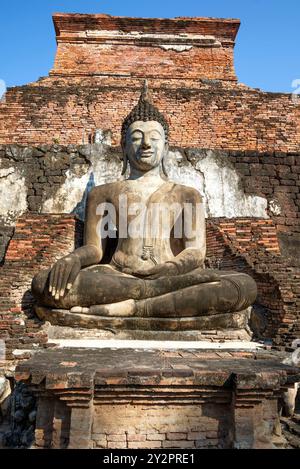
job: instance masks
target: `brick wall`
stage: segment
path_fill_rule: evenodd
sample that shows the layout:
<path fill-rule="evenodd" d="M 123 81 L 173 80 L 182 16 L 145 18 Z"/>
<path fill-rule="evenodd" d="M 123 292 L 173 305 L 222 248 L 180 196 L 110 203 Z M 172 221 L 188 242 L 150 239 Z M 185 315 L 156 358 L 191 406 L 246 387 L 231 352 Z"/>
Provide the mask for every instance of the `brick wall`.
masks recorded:
<path fill-rule="evenodd" d="M 300 326 L 300 316 L 299 312 L 300 300 L 300 276 L 299 267 L 293 266 L 281 255 L 275 228 L 271 220 L 239 219 L 235 220 L 216 219 L 207 221 L 207 255 L 208 265 L 223 270 L 231 270 L 246 272 L 255 279 L 258 287 L 258 295 L 256 303 L 264 308 L 264 316 L 266 320 L 265 328 L 261 335 L 265 337 L 274 339 L 275 344 L 290 345 L 293 340 L 299 338 Z"/>
<path fill-rule="evenodd" d="M 280 238 L 281 244 L 296 246 L 300 231 L 299 217 L 300 195 L 300 107 L 288 94 L 263 92 L 235 82 L 233 66 L 233 47 L 239 24 L 237 20 L 193 19 L 182 18 L 173 20 L 118 18 L 105 15 L 56 15 L 54 19 L 58 45 L 55 65 L 49 76 L 31 84 L 9 89 L 4 100 L 0 104 L 0 144 L 17 144 L 25 147 L 0 147 L 1 171 L 18 170 L 18 180 L 25 179 L 27 194 L 25 204 L 31 212 L 40 212 L 45 199 L 58 191 L 66 177 L 66 173 L 74 166 L 80 177 L 91 165 L 84 150 L 71 146 L 92 140 L 96 129 L 110 131 L 114 150 L 109 149 L 108 158 L 115 160 L 122 120 L 137 102 L 144 78 L 148 78 L 154 102 L 170 122 L 170 145 L 178 148 L 188 161 L 196 162 L 204 148 L 214 150 L 214 155 L 239 173 L 241 187 L 245 193 L 265 197 L 269 203 L 269 215 L 276 225 L 277 233 L 290 238 Z M 277 253 L 275 234 L 268 225 L 247 224 L 242 227 L 244 239 L 232 235 L 231 228 L 219 227 L 213 230 L 219 233 L 224 266 L 241 266 L 256 273 L 266 306 L 276 314 L 270 313 L 270 333 L 276 335 L 282 325 L 286 340 L 292 336 L 293 322 L 300 306 L 294 298 L 299 292 L 295 261 L 288 248 L 285 258 Z M 59 221 L 51 215 L 39 216 L 30 214 L 23 227 L 19 225 L 9 246 L 2 272 L 2 335 L 12 340 L 11 345 L 15 346 L 26 328 L 19 317 L 23 296 L 36 269 L 53 262 L 53 252 L 61 254 L 73 244 L 74 221 L 70 222 L 67 240 L 63 240 L 57 251 L 51 251 L 50 238 L 55 239 Z M 3 254 L 13 233 L 13 226 L 5 221 L 2 229 L 1 249 Z M 245 251 L 251 231 L 252 238 L 250 255 L 245 260 Z M 50 245 L 43 248 L 43 229 Z M 41 225 L 35 226 L 32 220 L 41 220 Z M 264 237 L 267 232 L 268 245 Z"/>
<path fill-rule="evenodd" d="M 63 215 L 37 215 L 32 214 L 21 217 L 16 225 L 15 233 L 6 253 L 5 263 L 0 269 L 1 278 L 0 287 L 0 339 L 5 339 L 7 351 L 7 359 L 13 359 L 12 350 L 17 349 L 28 349 L 47 342 L 47 335 L 41 329 L 41 323 L 37 318 L 33 310 L 33 298 L 30 291 L 31 282 L 33 277 L 39 270 L 51 266 L 55 261 L 74 249 L 81 241 L 82 232 L 81 225 L 73 216 Z"/>
<path fill-rule="evenodd" d="M 267 93 L 248 88 L 243 85 L 235 85 L 228 82 L 199 80 L 164 80 L 158 78 L 149 80 L 149 85 L 153 92 L 153 100 L 170 123 L 170 144 L 176 146 L 231 150 L 254 150 L 260 152 L 300 152 L 300 107 L 294 104 L 289 94 Z M 121 124 L 124 118 L 136 103 L 139 97 L 143 79 L 103 77 L 87 78 L 60 78 L 55 77 L 43 79 L 33 84 L 9 89 L 6 96 L 6 101 L 0 104 L 0 143 L 15 143 L 29 145 L 59 143 L 65 145 L 87 143 L 90 137 L 94 135 L 96 129 L 111 130 L 113 145 L 119 145 Z"/>
<path fill-rule="evenodd" d="M 267 325 L 264 335 L 275 339 L 278 344 L 289 344 L 299 333 L 300 318 L 299 313 L 299 304 L 300 282 L 299 269 L 290 267 L 280 253 L 275 229 L 271 220 L 240 219 L 231 220 L 216 219 L 207 221 L 207 256 L 209 266 L 214 268 L 229 269 L 247 272 L 257 280 L 259 290 L 258 303 L 264 307 L 267 321 Z M 82 224 L 74 216 L 48 214 L 50 215 L 24 214 L 17 223 L 14 236 L 9 245 L 4 264 L 1 269 L 0 302 L 0 338 L 7 340 L 7 359 L 13 359 L 12 350 L 17 349 L 30 349 L 36 344 L 46 343 L 47 339 L 46 335 L 41 329 L 41 323 L 37 319 L 33 310 L 33 299 L 30 292 L 31 279 L 40 269 L 49 267 L 58 259 L 70 252 L 82 243 Z"/>
<path fill-rule="evenodd" d="M 239 20 L 227 20 L 207 18 L 149 19 L 137 18 L 113 17 L 106 15 L 85 15 L 57 14 L 53 16 L 58 46 L 54 68 L 50 74 L 67 76 L 74 75 L 88 76 L 95 75 L 109 75 L 145 77 L 146 76 L 174 78 L 208 78 L 228 80 L 236 80 L 233 64 L 233 52 L 234 42 L 239 26 Z"/>
<path fill-rule="evenodd" d="M 193 448 L 228 447 L 226 440 L 230 424 L 227 420 L 227 406 L 200 405 L 196 406 L 190 405 L 143 405 L 107 405 L 95 406 L 92 438 L 95 448 L 136 448 Z"/>
<path fill-rule="evenodd" d="M 234 150 L 279 151 L 300 151 L 300 107 L 289 94 L 263 92 L 237 83 L 233 62 L 233 51 L 240 20 L 204 18 L 153 19 L 112 17 L 108 15 L 89 15 L 55 14 L 54 19 L 58 47 L 54 67 L 49 77 L 27 85 L 8 89 L 5 102 L 0 102 L 0 143 L 40 144 L 58 142 L 66 144 L 87 142 L 97 129 L 111 130 L 113 145 L 118 145 L 122 120 L 137 102 L 144 79 L 148 78 L 154 101 L 169 121 L 171 126 L 170 143 L 174 146 Z"/>
<path fill-rule="evenodd" d="M 273 212 L 271 203 L 269 213 L 276 225 L 279 232 L 300 232 L 299 210 L 300 204 L 300 161 L 299 154 L 294 153 L 274 152 L 268 152 L 260 153 L 247 151 L 245 152 L 233 152 L 229 153 L 230 160 L 242 177 L 242 185 L 246 193 L 255 194 L 261 196 L 265 196 L 269 200 L 279 204 L 280 209 L 280 213 Z"/>
<path fill-rule="evenodd" d="M 165 50 L 158 46 L 151 45 L 138 48 L 133 44 L 125 45 L 76 44 L 71 43 L 60 45 L 56 58 L 55 68 L 51 75 L 79 76 L 107 75 L 129 75 L 142 78 L 146 75 L 150 78 L 160 77 L 170 79 L 178 78 L 195 79 L 199 78 L 214 79 L 226 79 L 235 80 L 232 52 L 229 48 L 198 48 L 181 52 L 174 50 Z M 193 67 L 189 66 L 193 62 Z"/>
<path fill-rule="evenodd" d="M 84 194 L 92 185 L 114 181 L 120 178 L 121 170 L 121 149 L 117 147 L 90 145 L 81 146 L 45 145 L 36 146 L 0 145 L 1 168 L 11 179 L 2 195 L 7 198 L 0 203 L 0 252 L 4 253 L 7 242 L 12 233 L 13 219 L 9 224 L 8 220 L 14 210 L 21 211 L 43 212 L 45 201 L 57 197 L 70 174 L 77 185 L 79 197 L 74 198 L 70 188 L 61 195 L 61 201 L 55 209 L 58 213 L 71 212 L 79 204 L 82 213 L 84 209 Z M 268 215 L 274 222 L 287 258 L 292 263 L 297 260 L 293 247 L 300 238 L 300 153 L 288 152 L 220 151 L 214 150 L 211 158 L 216 161 L 220 167 L 225 167 L 238 173 L 241 194 L 264 197 L 268 202 Z M 181 153 L 182 159 L 180 166 L 192 167 L 197 176 L 197 162 L 207 156 L 210 151 L 199 148 L 183 148 L 172 147 L 172 151 Z M 23 193 L 24 201 L 18 203 L 18 190 L 11 192 L 12 184 L 16 185 L 24 179 Z M 223 195 L 226 199 L 226 204 L 242 203 L 232 198 L 230 192 Z M 209 177 L 210 168 L 208 167 L 203 177 L 207 179 L 203 189 L 212 183 Z M 81 179 L 90 170 L 94 181 L 85 181 Z M 6 180 L 4 174 L 0 183 L 4 185 Z M 247 202 L 243 202 L 246 210 Z M 247 217 L 251 215 L 248 209 Z M 233 207 L 233 218 L 235 212 Z"/>
<path fill-rule="evenodd" d="M 174 350 L 86 349 L 59 348 L 40 353 L 17 367 L 16 380 L 25 382 L 37 399 L 37 413 L 34 448 L 105 448 L 109 449 L 120 448 L 179 448 L 183 449 L 196 448 L 274 448 L 272 441 L 274 429 L 278 426 L 278 400 L 287 387 L 291 388 L 299 376 L 298 369 L 278 363 L 286 354 L 262 351 L 248 352 L 236 351 Z"/>

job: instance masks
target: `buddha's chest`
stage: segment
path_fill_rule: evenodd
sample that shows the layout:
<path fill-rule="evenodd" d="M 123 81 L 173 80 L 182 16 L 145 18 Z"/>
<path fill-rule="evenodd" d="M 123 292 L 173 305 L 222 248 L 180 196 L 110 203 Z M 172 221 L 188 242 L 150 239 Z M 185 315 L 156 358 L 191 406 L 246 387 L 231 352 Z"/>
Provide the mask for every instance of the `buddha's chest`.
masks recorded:
<path fill-rule="evenodd" d="M 138 231 L 142 237 L 148 236 L 159 228 L 165 228 L 169 234 L 176 220 L 182 212 L 182 206 L 180 201 L 176 202 L 163 196 L 162 194 L 149 188 L 145 188 L 144 192 L 133 191 L 121 194 L 118 199 L 114 204 L 116 215 L 116 222 L 119 231 L 127 230 L 129 234 L 134 230 L 134 232 Z"/>
<path fill-rule="evenodd" d="M 119 218 L 125 215 L 129 219 L 133 218 L 136 214 L 163 211 L 174 210 L 174 206 L 183 206 L 180 195 L 177 191 L 171 190 L 174 184 L 149 181 L 139 182 L 131 181 L 117 194 L 110 199 Z"/>

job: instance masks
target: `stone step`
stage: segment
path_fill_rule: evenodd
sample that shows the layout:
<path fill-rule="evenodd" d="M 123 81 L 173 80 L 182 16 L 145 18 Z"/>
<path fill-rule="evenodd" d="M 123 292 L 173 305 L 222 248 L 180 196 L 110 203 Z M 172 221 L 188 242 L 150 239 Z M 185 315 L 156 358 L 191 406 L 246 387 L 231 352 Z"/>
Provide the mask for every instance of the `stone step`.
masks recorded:
<path fill-rule="evenodd" d="M 295 421 L 292 419 L 290 419 L 282 417 L 281 420 L 281 422 L 285 425 L 286 429 L 285 431 L 289 431 L 290 433 L 299 437 L 300 437 L 300 426 L 298 422 L 299 421 Z"/>
<path fill-rule="evenodd" d="M 300 425 L 300 414 L 297 414 L 295 413 L 292 418 L 292 420 L 296 423 Z"/>
<path fill-rule="evenodd" d="M 296 436 L 284 431 L 283 433 L 289 444 L 292 448 L 296 449 L 300 449 L 300 437 Z"/>
<path fill-rule="evenodd" d="M 275 435 L 272 439 L 272 442 L 275 447 L 279 449 L 286 449 L 288 445 L 288 442 L 286 438 L 282 435 L 282 436 Z"/>

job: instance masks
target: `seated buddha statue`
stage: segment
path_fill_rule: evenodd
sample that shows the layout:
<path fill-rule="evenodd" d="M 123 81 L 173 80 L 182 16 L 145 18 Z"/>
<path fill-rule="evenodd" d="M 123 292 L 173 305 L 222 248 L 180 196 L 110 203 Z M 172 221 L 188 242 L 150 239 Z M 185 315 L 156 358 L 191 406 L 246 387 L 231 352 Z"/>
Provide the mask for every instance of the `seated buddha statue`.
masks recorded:
<path fill-rule="evenodd" d="M 32 281 L 32 292 L 42 310 L 50 313 L 59 310 L 61 319 L 64 313 L 68 315 L 68 326 L 76 317 L 105 318 L 144 318 L 171 319 L 179 324 L 182 318 L 212 318 L 213 328 L 218 328 L 218 319 L 244 310 L 256 300 L 257 290 L 254 280 L 244 273 L 205 269 L 206 241 L 204 208 L 201 195 L 196 189 L 168 180 L 165 163 L 168 147 L 169 128 L 166 119 L 153 104 L 146 86 L 137 104 L 125 119 L 122 126 L 123 174 L 128 174 L 128 178 L 92 188 L 87 200 L 83 246 L 57 261 L 51 269 L 39 272 Z M 222 320 L 219 327 L 234 327 L 231 322 Z M 205 327 L 209 330 L 209 319 Z"/>

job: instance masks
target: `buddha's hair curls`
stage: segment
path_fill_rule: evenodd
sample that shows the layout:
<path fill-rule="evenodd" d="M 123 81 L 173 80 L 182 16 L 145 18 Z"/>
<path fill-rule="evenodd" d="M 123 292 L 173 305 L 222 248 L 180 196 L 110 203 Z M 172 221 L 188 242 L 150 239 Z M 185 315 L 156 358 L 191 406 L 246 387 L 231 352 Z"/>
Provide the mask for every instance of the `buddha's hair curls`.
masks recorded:
<path fill-rule="evenodd" d="M 126 136 L 128 129 L 133 122 L 140 121 L 146 122 L 149 121 L 154 121 L 159 122 L 162 126 L 164 130 L 166 143 L 168 142 L 169 132 L 169 127 L 167 122 L 163 115 L 159 111 L 152 103 L 151 98 L 149 94 L 147 80 L 145 80 L 141 95 L 137 104 L 123 121 L 121 133 L 121 144 L 125 148 Z"/>

